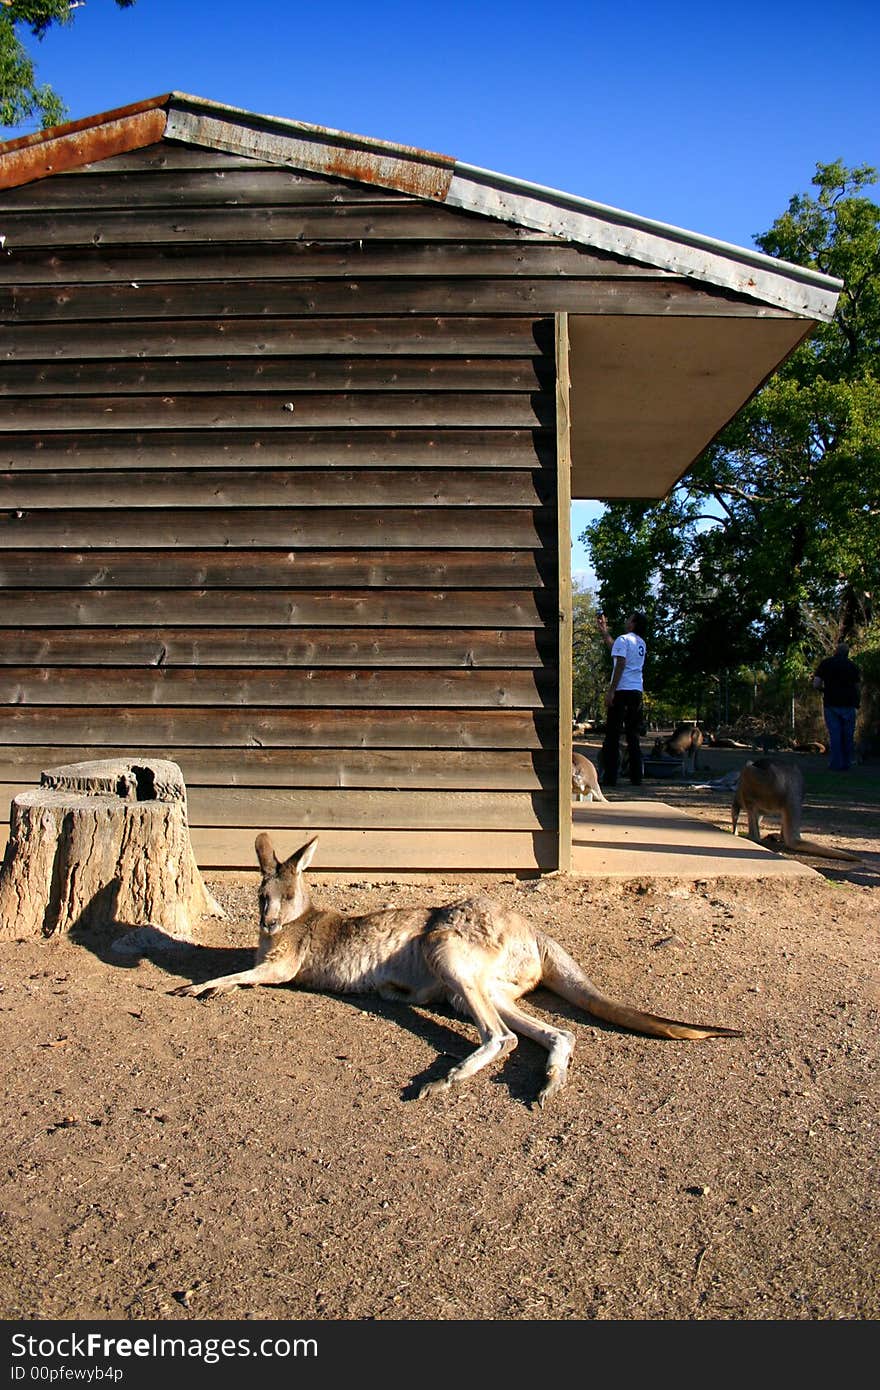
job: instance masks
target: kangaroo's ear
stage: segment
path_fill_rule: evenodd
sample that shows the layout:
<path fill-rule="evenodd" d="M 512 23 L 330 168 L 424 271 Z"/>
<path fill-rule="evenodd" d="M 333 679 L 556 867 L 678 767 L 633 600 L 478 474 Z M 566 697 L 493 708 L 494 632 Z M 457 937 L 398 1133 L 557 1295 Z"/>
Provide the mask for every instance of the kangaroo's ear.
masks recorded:
<path fill-rule="evenodd" d="M 298 873 L 304 873 L 310 864 L 317 848 L 318 836 L 315 836 L 304 846 L 293 854 L 286 862 L 285 867 L 295 868 Z"/>
<path fill-rule="evenodd" d="M 266 832 L 262 832 L 256 836 L 255 849 L 262 872 L 267 876 L 276 874 L 278 867 L 278 861 L 269 836 Z"/>

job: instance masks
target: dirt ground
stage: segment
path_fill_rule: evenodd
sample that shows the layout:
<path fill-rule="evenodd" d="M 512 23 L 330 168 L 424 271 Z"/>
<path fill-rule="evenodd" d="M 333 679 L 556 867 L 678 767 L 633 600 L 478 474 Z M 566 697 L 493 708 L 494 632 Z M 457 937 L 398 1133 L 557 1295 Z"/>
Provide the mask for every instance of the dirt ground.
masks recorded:
<path fill-rule="evenodd" d="M 878 908 L 880 897 L 880 817 L 876 803 L 855 797 L 813 805 L 803 824 L 865 854 L 862 866 L 818 864 L 814 877 L 792 880 L 493 880 L 492 891 L 570 949 L 607 994 L 658 1012 L 742 1028 L 743 1039 L 664 1043 L 596 1024 L 541 991 L 531 998 L 539 1015 L 568 1018 L 577 1038 L 568 1087 L 542 1111 L 534 1107 L 545 1055 L 526 1041 L 504 1062 L 447 1095 L 416 1101 L 416 1085 L 443 1073 L 474 1044 L 473 1027 L 450 1012 L 277 988 L 240 991 L 205 1003 L 168 994 L 174 985 L 246 966 L 255 937 L 257 876 L 207 875 L 230 920 L 204 923 L 203 945 L 133 955 L 113 950 L 113 936 L 0 944 L 4 1122 L 0 1147 L 0 1315 L 3 1319 L 493 1319 L 862 1320 L 880 1316 L 878 1250 Z M 315 898 L 351 910 L 461 897 L 462 882 L 322 884 L 316 875 Z M 726 826 L 730 800 L 681 786 L 645 790 Z"/>

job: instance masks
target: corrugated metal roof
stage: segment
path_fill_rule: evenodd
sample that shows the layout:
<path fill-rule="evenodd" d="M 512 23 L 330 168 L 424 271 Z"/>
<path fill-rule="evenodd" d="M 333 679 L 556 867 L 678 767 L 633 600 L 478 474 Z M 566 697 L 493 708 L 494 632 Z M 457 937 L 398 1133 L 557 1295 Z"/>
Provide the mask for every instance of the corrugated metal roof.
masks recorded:
<path fill-rule="evenodd" d="M 245 111 L 184 93 L 174 92 L 0 145 L 0 187 L 13 186 L 165 139 L 241 154 L 292 167 L 388 188 L 531 228 L 708 283 L 807 318 L 829 321 L 834 312 L 842 281 L 735 245 L 459 161 L 449 156 L 283 118 Z"/>

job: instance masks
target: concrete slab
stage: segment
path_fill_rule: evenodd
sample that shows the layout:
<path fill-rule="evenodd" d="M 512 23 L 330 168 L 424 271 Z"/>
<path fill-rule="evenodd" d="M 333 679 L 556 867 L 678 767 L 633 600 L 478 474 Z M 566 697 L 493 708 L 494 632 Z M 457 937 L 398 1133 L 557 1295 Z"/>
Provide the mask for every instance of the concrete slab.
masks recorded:
<path fill-rule="evenodd" d="M 742 836 L 736 837 L 662 802 L 647 800 L 617 800 L 605 803 L 574 803 L 572 807 L 572 873 L 584 877 L 629 878 L 664 876 L 698 879 L 733 876 L 752 877 L 817 877 L 816 870 L 758 845 Z"/>

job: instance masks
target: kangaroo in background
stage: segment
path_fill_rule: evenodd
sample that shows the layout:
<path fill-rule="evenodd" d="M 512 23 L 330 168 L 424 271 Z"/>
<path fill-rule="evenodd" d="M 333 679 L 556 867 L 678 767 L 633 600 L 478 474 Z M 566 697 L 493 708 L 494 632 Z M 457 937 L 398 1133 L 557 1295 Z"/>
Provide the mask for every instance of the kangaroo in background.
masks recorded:
<path fill-rule="evenodd" d="M 677 725 L 671 736 L 662 745 L 662 752 L 670 756 L 682 758 L 683 762 L 683 775 L 692 775 L 696 773 L 696 762 L 698 752 L 704 741 L 703 733 L 697 725 L 681 724 Z"/>
<path fill-rule="evenodd" d="M 242 986 L 285 984 L 295 980 L 304 987 L 338 993 L 376 993 L 384 999 L 420 1005 L 443 1001 L 472 1018 L 479 1032 L 480 1045 L 441 1079 L 422 1085 L 419 1098 L 449 1089 L 516 1047 L 518 1033 L 533 1040 L 548 1051 L 546 1080 L 537 1100 L 541 1106 L 564 1086 L 575 1037 L 571 1032 L 542 1023 L 519 1006 L 521 996 L 542 985 L 600 1019 L 653 1036 L 693 1040 L 742 1034 L 733 1029 L 675 1021 L 614 1002 L 599 992 L 572 957 L 518 914 L 504 910 L 485 895 L 437 907 L 388 909 L 352 917 L 313 906 L 305 874 L 317 847 L 317 837 L 279 863 L 268 835 L 261 832 L 254 843 L 263 877 L 259 893 L 260 933 L 253 969 L 174 989 L 175 995 L 212 997 Z"/>
<path fill-rule="evenodd" d="M 801 838 L 800 833 L 804 787 L 801 770 L 796 764 L 767 758 L 760 758 L 746 763 L 741 771 L 732 802 L 732 831 L 736 835 L 740 812 L 744 810 L 748 818 L 749 838 L 761 844 L 760 823 L 763 814 L 780 815 L 783 846 L 792 851 L 857 863 L 861 862 L 856 856 Z"/>
<path fill-rule="evenodd" d="M 577 753 L 572 753 L 572 795 L 575 800 L 593 800 L 601 802 L 608 802 L 600 788 L 597 771 L 591 760 L 585 756 Z"/>

